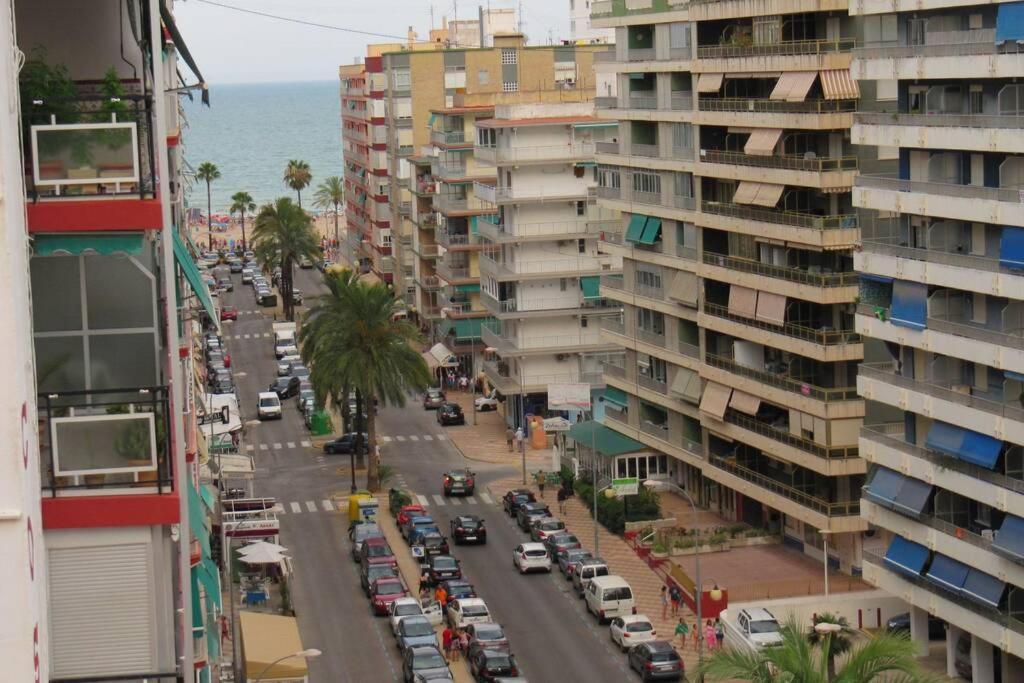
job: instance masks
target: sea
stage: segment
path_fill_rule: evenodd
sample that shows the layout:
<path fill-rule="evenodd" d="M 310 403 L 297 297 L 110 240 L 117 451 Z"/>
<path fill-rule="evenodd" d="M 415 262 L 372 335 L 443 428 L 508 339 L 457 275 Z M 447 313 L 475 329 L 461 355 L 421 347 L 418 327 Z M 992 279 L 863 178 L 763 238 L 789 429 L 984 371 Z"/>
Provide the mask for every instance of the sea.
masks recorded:
<path fill-rule="evenodd" d="M 287 162 L 292 159 L 304 160 L 310 165 L 313 177 L 309 188 L 302 193 L 303 207 L 310 208 L 315 187 L 327 176 L 343 176 L 339 84 L 333 81 L 210 85 L 210 107 L 203 106 L 197 94 L 192 102 L 185 98 L 183 104 L 188 124 L 183 133 L 186 159 L 194 171 L 205 160 L 216 164 L 222 176 L 210 185 L 213 211 L 228 211 L 231 195 L 239 191 L 248 191 L 259 206 L 280 196 L 295 197 L 295 192 L 286 186 L 282 180 Z M 187 198 L 188 205 L 206 209 L 206 184 L 196 179 Z"/>

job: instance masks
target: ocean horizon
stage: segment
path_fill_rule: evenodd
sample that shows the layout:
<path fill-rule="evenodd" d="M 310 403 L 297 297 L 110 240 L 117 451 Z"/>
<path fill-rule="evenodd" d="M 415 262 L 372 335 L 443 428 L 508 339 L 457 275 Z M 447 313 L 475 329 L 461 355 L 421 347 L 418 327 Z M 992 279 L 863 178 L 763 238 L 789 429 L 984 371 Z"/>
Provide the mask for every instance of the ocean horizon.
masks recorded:
<path fill-rule="evenodd" d="M 282 180 L 287 161 L 300 158 L 310 164 L 313 176 L 311 186 L 302 192 L 303 207 L 311 208 L 315 187 L 328 176 L 343 176 L 339 85 L 337 80 L 211 85 L 209 109 L 202 105 L 198 96 L 192 102 L 185 98 L 183 102 L 187 125 L 182 135 L 186 159 L 194 170 L 201 162 L 210 161 L 218 166 L 221 176 L 210 187 L 213 210 L 227 212 L 231 195 L 242 190 L 249 192 L 258 206 L 282 196 L 296 197 L 295 191 L 287 187 Z M 206 183 L 196 180 L 186 198 L 188 206 L 207 210 Z"/>

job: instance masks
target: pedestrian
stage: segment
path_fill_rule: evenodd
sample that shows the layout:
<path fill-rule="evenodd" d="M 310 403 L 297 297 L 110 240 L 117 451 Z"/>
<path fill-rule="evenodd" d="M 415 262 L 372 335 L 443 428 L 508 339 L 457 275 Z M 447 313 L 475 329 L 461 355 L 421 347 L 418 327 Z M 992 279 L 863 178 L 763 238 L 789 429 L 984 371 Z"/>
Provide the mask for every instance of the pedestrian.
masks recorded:
<path fill-rule="evenodd" d="M 674 641 L 676 638 L 680 639 L 680 645 L 681 649 L 685 650 L 687 638 L 689 632 L 689 628 L 683 618 L 679 618 L 674 630 Z"/>
<path fill-rule="evenodd" d="M 468 377 L 464 373 L 459 379 L 459 387 L 461 391 L 468 391 L 469 383 Z"/>
<path fill-rule="evenodd" d="M 515 438 L 517 450 L 523 452 L 525 447 L 524 442 L 524 433 L 522 427 L 518 427 L 515 432 Z"/>
<path fill-rule="evenodd" d="M 515 433 L 510 425 L 506 430 L 506 440 L 509 452 L 513 452 L 513 444 L 515 437 Z"/>
<path fill-rule="evenodd" d="M 544 498 L 544 491 L 546 480 L 546 476 L 543 470 L 539 470 L 536 477 L 538 485 L 539 492 L 542 499 Z"/>
<path fill-rule="evenodd" d="M 721 650 L 724 640 L 724 625 L 719 616 L 715 618 L 715 632 L 716 648 Z"/>
<path fill-rule="evenodd" d="M 446 660 L 451 661 L 452 655 L 453 633 L 450 626 L 446 626 L 442 634 L 442 642 L 444 653 Z"/>
<path fill-rule="evenodd" d="M 468 632 L 464 629 L 460 629 L 458 637 L 459 647 L 460 650 L 463 654 L 463 656 L 468 657 L 469 641 L 469 637 Z"/>
<path fill-rule="evenodd" d="M 559 509 L 559 513 L 563 515 L 565 514 L 565 510 L 566 492 L 564 487 L 560 487 L 557 493 L 557 500 Z"/>
<path fill-rule="evenodd" d="M 671 613 L 673 617 L 678 616 L 678 613 L 682 596 L 681 591 L 677 585 L 673 584 L 669 590 L 669 596 L 671 604 Z"/>
<path fill-rule="evenodd" d="M 450 646 L 450 655 L 451 661 L 458 661 L 461 647 L 460 634 L 462 630 L 457 628 L 452 630 Z"/>
<path fill-rule="evenodd" d="M 669 603 L 667 586 L 663 585 L 660 589 L 659 599 L 661 606 L 661 616 L 662 620 L 667 619 L 667 614 Z"/>
<path fill-rule="evenodd" d="M 436 600 L 440 605 L 442 610 L 444 610 L 446 605 L 447 599 L 447 593 L 444 587 L 439 585 L 436 589 L 434 595 Z"/>
<path fill-rule="evenodd" d="M 706 644 L 709 649 L 713 648 L 717 642 L 715 628 L 712 621 L 709 618 L 706 622 L 705 628 L 704 639 Z"/>

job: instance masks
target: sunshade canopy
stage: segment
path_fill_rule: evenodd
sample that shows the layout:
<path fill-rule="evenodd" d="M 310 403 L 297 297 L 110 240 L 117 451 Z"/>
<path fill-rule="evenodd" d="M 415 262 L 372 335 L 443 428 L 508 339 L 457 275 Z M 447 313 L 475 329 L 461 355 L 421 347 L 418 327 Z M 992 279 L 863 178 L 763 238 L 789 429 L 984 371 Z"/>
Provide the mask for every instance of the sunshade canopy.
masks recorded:
<path fill-rule="evenodd" d="M 308 668 L 305 659 L 288 656 L 304 650 L 295 618 L 255 612 L 241 611 L 239 617 L 246 678 L 255 680 L 263 671 L 263 680 L 268 681 L 283 679 L 300 679 L 308 675 Z M 285 658 L 280 662 L 276 661 Z"/>

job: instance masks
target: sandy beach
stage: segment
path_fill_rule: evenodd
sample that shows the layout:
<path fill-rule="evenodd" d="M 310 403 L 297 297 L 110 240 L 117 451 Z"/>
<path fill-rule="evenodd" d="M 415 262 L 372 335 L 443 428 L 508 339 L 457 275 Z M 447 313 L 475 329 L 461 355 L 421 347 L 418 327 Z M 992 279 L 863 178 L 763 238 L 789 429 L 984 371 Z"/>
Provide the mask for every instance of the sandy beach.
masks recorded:
<path fill-rule="evenodd" d="M 230 248 L 235 244 L 240 243 L 242 238 L 242 228 L 240 219 L 236 216 L 227 221 L 219 224 L 214 222 L 212 235 L 215 248 Z M 335 229 L 333 212 L 328 212 L 313 216 L 313 225 L 318 235 L 323 239 L 329 240 L 333 239 Z M 189 222 L 190 235 L 195 243 L 201 248 L 206 247 L 209 243 L 210 234 L 204 214 L 200 220 L 193 220 Z M 343 213 L 338 215 L 338 238 L 344 242 L 346 226 L 345 218 Z M 248 239 L 255 222 L 255 217 L 247 215 L 245 222 L 246 235 Z M 215 212 L 214 217 L 223 215 Z"/>

